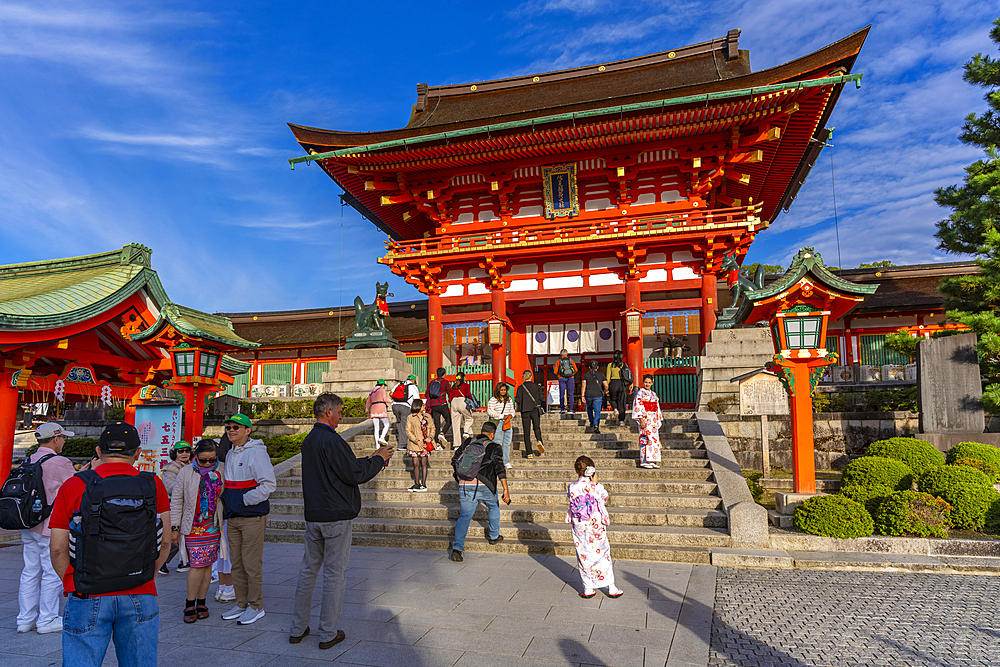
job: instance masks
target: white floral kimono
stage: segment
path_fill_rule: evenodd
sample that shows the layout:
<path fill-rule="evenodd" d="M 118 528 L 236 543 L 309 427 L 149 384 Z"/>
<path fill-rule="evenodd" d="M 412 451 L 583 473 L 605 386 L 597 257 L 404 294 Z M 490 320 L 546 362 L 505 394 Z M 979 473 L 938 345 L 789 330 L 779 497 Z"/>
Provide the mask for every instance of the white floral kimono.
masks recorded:
<path fill-rule="evenodd" d="M 585 589 L 590 591 L 607 586 L 614 586 L 614 578 L 606 527 L 610 521 L 605 503 L 609 495 L 602 484 L 594 482 L 586 477 L 580 477 L 577 481 L 568 485 L 568 495 L 571 507 L 566 516 L 566 522 L 571 524 L 581 578 Z"/>
<path fill-rule="evenodd" d="M 633 417 L 640 427 L 639 439 L 641 463 L 659 463 L 661 459 L 661 449 L 659 431 L 662 421 L 662 416 L 657 395 L 653 391 L 643 387 L 638 389 L 635 396 L 633 407 Z"/>

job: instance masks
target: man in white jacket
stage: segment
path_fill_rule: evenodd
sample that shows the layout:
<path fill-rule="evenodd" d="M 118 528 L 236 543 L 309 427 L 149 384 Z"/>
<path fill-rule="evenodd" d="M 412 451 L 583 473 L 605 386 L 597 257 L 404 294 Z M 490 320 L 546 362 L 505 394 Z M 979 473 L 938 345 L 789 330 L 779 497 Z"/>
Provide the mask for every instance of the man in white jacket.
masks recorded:
<path fill-rule="evenodd" d="M 236 606 L 221 616 L 225 620 L 237 620 L 238 624 L 249 625 L 264 616 L 262 585 L 262 563 L 265 529 L 270 509 L 269 496 L 276 488 L 275 474 L 265 445 L 262 440 L 250 438 L 252 423 L 246 415 L 236 414 L 225 420 L 225 430 L 233 446 L 226 457 L 224 474 L 225 486 L 222 497 L 228 522 L 228 542 L 232 567 L 232 577 L 236 595 Z"/>

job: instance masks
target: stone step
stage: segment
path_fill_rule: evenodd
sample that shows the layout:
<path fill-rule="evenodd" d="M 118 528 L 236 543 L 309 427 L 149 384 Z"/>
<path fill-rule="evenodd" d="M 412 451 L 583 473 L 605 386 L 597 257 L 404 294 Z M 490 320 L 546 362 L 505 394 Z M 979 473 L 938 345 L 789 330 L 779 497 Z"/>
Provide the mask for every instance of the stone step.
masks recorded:
<path fill-rule="evenodd" d="M 638 441 L 614 440 L 592 441 L 583 440 L 563 441 L 543 440 L 544 447 L 549 451 L 562 450 L 578 450 L 581 454 L 593 451 L 638 449 Z M 704 442 L 700 440 L 683 440 L 661 441 L 661 450 L 704 449 Z M 352 449 L 358 456 L 367 456 L 376 449 L 372 440 L 365 442 L 351 442 Z M 512 449 L 519 452 L 524 446 L 523 440 L 514 440 L 512 444 Z M 452 451 L 449 446 L 448 451 Z"/>
<path fill-rule="evenodd" d="M 677 479 L 658 479 L 621 482 L 612 481 L 604 482 L 604 486 L 610 494 L 627 493 L 654 494 L 658 493 L 675 494 L 710 495 L 716 493 L 717 486 L 714 482 Z M 518 482 L 518 490 L 522 492 L 565 492 L 567 481 L 563 480 L 524 480 Z M 412 480 L 405 478 L 384 478 L 380 476 L 362 485 L 361 489 L 382 490 L 404 490 L 412 484 Z M 446 479 L 428 479 L 428 489 L 432 491 L 457 491 L 458 484 L 450 477 Z M 284 477 L 277 480 L 278 487 L 301 488 L 301 478 Z"/>
<path fill-rule="evenodd" d="M 611 507 L 608 512 L 612 525 L 673 526 L 682 527 L 727 527 L 727 518 L 723 512 L 705 509 L 630 508 L 624 509 Z M 460 510 L 458 505 L 443 505 L 438 502 L 421 502 L 426 494 L 411 494 L 408 502 L 368 502 L 362 506 L 360 517 L 368 517 L 428 520 L 457 520 Z M 501 521 L 507 523 L 517 522 L 528 523 L 557 523 L 564 521 L 567 509 L 565 504 L 560 506 L 501 506 Z M 287 499 L 270 503 L 272 514 L 303 518 L 304 501 Z M 487 510 L 480 505 L 473 517 L 478 520 L 487 520 Z"/>
<path fill-rule="evenodd" d="M 618 526 L 612 531 L 614 541 L 622 544 L 701 547 L 728 547 L 732 543 L 727 531 L 701 527 L 651 526 Z M 353 520 L 353 532 L 358 533 L 453 536 L 455 525 L 453 521 L 444 520 L 363 518 Z M 500 533 L 507 540 L 545 540 L 573 544 L 573 535 L 570 526 L 564 522 L 556 523 L 501 523 Z M 268 528 L 305 531 L 305 521 L 300 517 L 272 514 L 268 518 Z"/>
<path fill-rule="evenodd" d="M 646 493 L 625 492 L 610 495 L 607 507 L 650 508 L 676 508 L 721 510 L 721 499 L 718 495 L 681 493 Z M 390 489 L 377 489 L 361 488 L 362 503 L 371 502 L 412 502 L 416 496 L 423 502 L 434 502 L 457 505 L 459 501 L 457 489 L 429 489 L 426 493 L 415 494 L 407 491 L 408 485 L 404 488 Z M 511 489 L 518 506 L 561 505 L 566 502 L 566 492 L 564 487 L 555 491 L 544 491 L 521 489 Z M 270 497 L 274 502 L 282 502 L 286 500 L 301 500 L 303 496 L 300 488 L 279 487 Z"/>
<path fill-rule="evenodd" d="M 619 468 L 602 471 L 598 477 L 600 482 L 657 481 L 663 478 L 682 480 L 709 481 L 713 479 L 713 474 L 710 468 L 690 468 L 672 467 L 668 469 L 646 469 L 633 467 L 626 469 Z M 520 486 L 533 481 L 550 481 L 555 480 L 564 483 L 575 481 L 575 475 L 572 471 L 572 465 L 565 467 L 523 467 L 519 461 L 513 468 L 506 470 L 509 483 L 516 483 Z M 447 461 L 432 459 L 428 471 L 428 479 L 440 480 L 453 478 L 453 470 Z M 378 479 L 403 479 L 410 480 L 412 476 L 412 467 L 397 465 L 391 465 L 380 473 Z"/>
<path fill-rule="evenodd" d="M 710 564 L 710 548 L 700 547 L 667 546 L 623 544 L 611 541 L 612 559 L 637 560 L 699 564 Z M 557 543 L 546 540 L 507 540 L 491 546 L 474 526 L 470 526 L 470 531 L 465 544 L 465 550 L 475 552 L 509 553 L 574 557 L 577 553 L 572 543 Z M 356 546 L 374 546 L 386 548 L 407 548 L 436 550 L 446 554 L 451 544 L 451 537 L 445 536 L 367 533 L 358 532 L 353 534 L 352 544 Z M 268 529 L 264 541 L 299 543 L 303 542 L 303 531 Z"/>

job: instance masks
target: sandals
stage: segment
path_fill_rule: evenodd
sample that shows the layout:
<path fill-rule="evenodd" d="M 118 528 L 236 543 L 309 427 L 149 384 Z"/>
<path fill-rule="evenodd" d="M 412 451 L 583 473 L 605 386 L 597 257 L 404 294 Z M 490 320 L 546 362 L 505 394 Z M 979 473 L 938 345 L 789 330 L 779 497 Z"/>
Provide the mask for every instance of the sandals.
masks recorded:
<path fill-rule="evenodd" d="M 206 605 L 197 605 L 196 607 L 197 615 L 197 619 L 201 620 L 209 618 L 210 614 L 208 609 Z"/>
<path fill-rule="evenodd" d="M 587 599 L 592 598 L 596 595 L 596 591 L 589 591 L 585 589 L 580 595 L 582 598 Z"/>
<path fill-rule="evenodd" d="M 607 597 L 612 598 L 618 598 L 624 595 L 624 590 L 620 589 L 617 589 L 617 593 L 614 593 L 612 589 L 609 588 L 609 593 L 608 591 Z"/>
<path fill-rule="evenodd" d="M 197 620 L 198 616 L 197 611 L 197 607 L 193 605 L 191 606 L 185 606 L 184 611 L 183 619 L 185 623 L 193 623 Z"/>

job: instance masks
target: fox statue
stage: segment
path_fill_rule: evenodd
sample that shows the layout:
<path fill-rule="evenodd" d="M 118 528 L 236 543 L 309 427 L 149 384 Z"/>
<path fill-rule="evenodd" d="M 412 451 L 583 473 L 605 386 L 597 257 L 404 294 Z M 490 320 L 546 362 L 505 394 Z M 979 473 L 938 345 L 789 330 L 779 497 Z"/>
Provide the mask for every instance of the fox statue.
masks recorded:
<path fill-rule="evenodd" d="M 355 330 L 385 330 L 384 317 L 389 314 L 386 300 L 386 296 L 394 296 L 388 290 L 389 284 L 376 282 L 376 295 L 374 303 L 366 307 L 361 297 L 357 296 L 354 301 L 355 309 Z"/>

